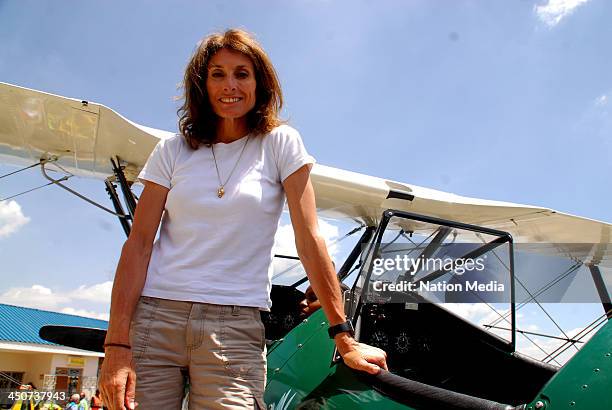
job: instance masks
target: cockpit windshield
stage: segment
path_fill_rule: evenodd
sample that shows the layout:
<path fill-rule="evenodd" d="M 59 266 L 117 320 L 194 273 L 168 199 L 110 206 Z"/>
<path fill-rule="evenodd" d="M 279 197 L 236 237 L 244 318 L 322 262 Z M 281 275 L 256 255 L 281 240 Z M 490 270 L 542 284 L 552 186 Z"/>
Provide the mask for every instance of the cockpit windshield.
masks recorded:
<path fill-rule="evenodd" d="M 468 319 L 462 312 L 469 311 L 468 305 L 485 305 L 491 309 L 491 314 L 505 315 L 511 312 L 513 298 L 513 258 L 511 237 L 503 232 L 395 211 L 387 211 L 376 235 L 363 254 L 364 258 L 360 273 L 353 287 L 349 311 L 352 317 L 358 314 L 362 304 L 403 304 L 408 309 L 418 309 L 418 304 L 425 303 L 438 304 Z M 511 313 L 506 318 L 511 329 L 514 325 Z M 512 332 L 499 336 L 512 340 Z"/>

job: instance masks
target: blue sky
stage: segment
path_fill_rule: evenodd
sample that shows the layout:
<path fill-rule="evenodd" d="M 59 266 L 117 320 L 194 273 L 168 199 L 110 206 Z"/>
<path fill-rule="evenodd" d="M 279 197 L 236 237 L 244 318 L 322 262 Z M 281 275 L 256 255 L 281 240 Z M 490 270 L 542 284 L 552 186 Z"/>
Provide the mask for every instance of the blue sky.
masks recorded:
<path fill-rule="evenodd" d="M 323 164 L 469 196 L 543 206 L 608 222 L 612 221 L 612 160 L 612 54 L 612 3 L 602 0 L 506 1 L 210 1 L 52 2 L 0 0 L 0 81 L 104 104 L 139 124 L 176 131 L 177 85 L 196 42 L 209 32 L 237 26 L 255 33 L 277 68 L 285 95 L 284 117 L 301 132 L 308 150 Z M 124 236 L 115 219 L 57 189 L 45 188 L 17 199 L 18 209 L 4 204 L 0 210 L 1 302 L 26 304 L 63 311 L 104 315 L 108 305 L 108 292 Z M 0 198 L 44 183 L 38 171 L 30 171 L 0 181 Z M 71 185 L 108 205 L 101 181 L 72 180 Z M 16 168 L 0 165 L 0 175 Z"/>

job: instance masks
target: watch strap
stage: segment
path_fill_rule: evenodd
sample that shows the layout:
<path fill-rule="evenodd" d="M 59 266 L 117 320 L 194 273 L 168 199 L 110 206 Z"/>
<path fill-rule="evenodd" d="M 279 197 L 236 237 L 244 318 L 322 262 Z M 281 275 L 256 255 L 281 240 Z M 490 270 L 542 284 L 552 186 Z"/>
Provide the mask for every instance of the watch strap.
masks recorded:
<path fill-rule="evenodd" d="M 333 339 L 336 335 L 343 332 L 347 332 L 351 334 L 351 336 L 354 336 L 354 329 L 351 321 L 347 320 L 346 322 L 332 326 L 329 327 L 328 330 L 329 337 Z"/>

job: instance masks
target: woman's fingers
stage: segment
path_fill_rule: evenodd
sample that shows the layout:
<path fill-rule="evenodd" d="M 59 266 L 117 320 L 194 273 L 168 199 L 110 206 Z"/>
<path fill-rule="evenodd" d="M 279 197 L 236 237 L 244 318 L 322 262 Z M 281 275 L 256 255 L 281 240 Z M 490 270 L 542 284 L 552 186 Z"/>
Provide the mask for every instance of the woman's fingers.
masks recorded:
<path fill-rule="evenodd" d="M 112 390 L 113 397 L 112 398 L 113 407 L 111 408 L 114 410 L 124 410 L 125 385 L 125 381 L 121 377 L 117 377 L 115 382 L 113 383 Z"/>
<path fill-rule="evenodd" d="M 380 367 L 377 365 L 369 362 L 356 350 L 348 353 L 343 356 L 344 363 L 348 366 L 356 370 L 365 371 L 371 374 L 376 374 L 380 371 Z"/>
<path fill-rule="evenodd" d="M 353 369 L 365 371 L 371 374 L 376 374 L 382 369 L 388 370 L 386 359 L 386 352 L 378 348 L 367 345 L 367 344 L 360 343 L 355 346 L 354 350 L 349 351 L 343 355 L 344 362 Z"/>
<path fill-rule="evenodd" d="M 136 407 L 135 396 L 136 379 L 136 375 L 133 369 L 130 369 L 128 375 L 125 396 L 125 404 L 127 408 L 132 410 Z"/>
<path fill-rule="evenodd" d="M 107 350 L 100 376 L 100 388 L 105 405 L 110 410 L 117 410 L 132 409 L 136 406 L 134 402 L 136 379 L 135 374 L 131 364 L 132 358 L 131 351 L 123 348 L 112 348 Z M 128 392 L 131 396 L 128 402 Z"/>
<path fill-rule="evenodd" d="M 101 382 L 100 387 L 103 397 L 105 408 L 112 410 L 124 410 L 127 402 L 125 401 L 126 383 L 126 379 L 122 379 L 122 374 L 118 374 L 111 378 L 111 382 Z"/>
<path fill-rule="evenodd" d="M 389 370 L 386 361 L 387 357 L 387 353 L 383 350 L 377 347 L 371 346 L 365 344 L 359 343 L 364 349 L 367 353 L 367 358 L 366 358 L 369 362 L 377 364 L 380 367 L 386 370 Z"/>

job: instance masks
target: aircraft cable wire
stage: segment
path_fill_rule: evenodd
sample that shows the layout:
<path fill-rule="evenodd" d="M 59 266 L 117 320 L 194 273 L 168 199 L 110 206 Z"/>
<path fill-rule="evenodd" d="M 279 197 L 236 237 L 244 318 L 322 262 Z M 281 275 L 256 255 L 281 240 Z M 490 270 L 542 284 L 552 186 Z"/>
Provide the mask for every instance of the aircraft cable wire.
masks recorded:
<path fill-rule="evenodd" d="M 482 301 L 483 303 L 503 320 L 507 323 L 511 324 L 507 316 L 503 316 L 500 312 L 489 303 L 485 301 L 482 297 L 475 292 L 471 291 L 472 294 Z M 523 337 L 524 337 L 528 340 L 537 348 L 549 357 L 549 353 L 545 350 L 536 342 L 531 338 L 525 334 L 521 333 Z M 561 365 L 559 362 L 555 360 L 555 361 L 560 367 Z M 488 327 L 485 324 L 484 327 Z"/>
<path fill-rule="evenodd" d="M 425 242 L 426 241 L 433 236 L 436 231 L 434 231 L 419 244 L 418 245 L 408 236 L 406 236 L 406 232 L 402 229 L 400 229 L 398 233 L 391 241 L 386 243 L 382 246 L 380 247 L 381 253 L 381 254 L 385 252 L 381 252 L 392 244 L 396 242 L 400 237 L 407 239 L 410 243 L 414 245 L 414 248 L 411 248 L 412 250 L 420 248 Z"/>
<path fill-rule="evenodd" d="M 472 291 L 473 294 L 477 297 L 488 307 L 496 314 L 502 318 L 506 323 L 511 324 L 507 317 L 502 316 L 502 314 L 495 308 L 485 301 L 476 293 Z M 521 333 L 523 337 L 524 337 L 528 340 L 537 348 L 542 352 L 547 355 L 548 358 L 549 354 L 546 350 L 545 350 L 534 340 L 525 334 Z M 553 359 L 560 367 L 561 365 L 558 361 Z"/>
<path fill-rule="evenodd" d="M 533 339 L 526 334 L 524 333 L 519 333 L 530 342 L 543 353 L 549 356 L 550 354 L 543 348 Z M 501 314 L 494 308 L 487 303 L 485 301 L 485 305 L 489 307 L 491 309 L 497 314 L 501 316 Z M 510 321 L 505 316 L 504 320 L 510 325 Z M 553 359 L 559 366 L 561 366 L 561 365 L 557 360 Z"/>
<path fill-rule="evenodd" d="M 567 341 L 543 359 L 543 361 L 549 362 L 555 359 L 573 345 L 578 341 L 580 341 L 585 337 L 607 321 L 607 317 L 605 314 L 600 316 L 593 321 L 574 336 L 576 341 L 571 341 Z"/>
<path fill-rule="evenodd" d="M 504 316 L 496 309 L 488 303 L 482 299 L 479 295 L 472 291 L 472 293 L 484 303 L 488 307 L 503 320 L 509 324 L 511 324 L 507 317 L 509 315 Z M 548 353 L 536 342 L 531 338 L 525 334 L 521 335 L 528 340 L 541 351 L 548 356 Z M 492 248 L 491 251 L 497 258 L 504 267 L 509 271 L 510 269 L 504 263 L 499 256 L 495 251 L 495 248 Z M 482 235 L 477 233 L 477 236 L 486 244 L 491 244 L 494 242 L 486 242 Z M 469 255 L 475 251 L 473 251 L 463 256 L 463 258 L 468 255 Z M 556 363 L 560 365 L 560 363 L 555 360 Z M 546 314 L 547 312 L 542 308 Z"/>
<path fill-rule="evenodd" d="M 555 320 L 535 297 L 531 293 L 523 283 L 518 277 L 519 276 L 515 275 L 515 279 L 528 294 L 549 319 L 562 334 L 568 339 L 570 339 L 570 338 L 567 334 Z M 578 352 L 579 348 L 574 344 L 574 346 Z"/>
<path fill-rule="evenodd" d="M 483 299 L 475 291 L 470 291 L 478 298 L 490 309 L 497 315 L 501 317 L 505 321 L 509 324 L 511 324 L 507 317 L 503 317 L 501 313 Z M 495 242 L 494 240 L 493 242 L 485 243 L 485 246 L 477 249 L 462 256 L 464 259 L 466 256 L 473 257 L 478 256 L 489 251 L 485 249 L 482 253 L 479 249 L 485 248 L 489 245 L 493 245 Z M 540 345 L 527 335 L 523 334 L 522 335 L 547 356 L 549 354 Z M 431 274 L 426 277 L 419 280 L 422 281 L 428 278 L 428 276 L 433 275 Z M 560 365 L 560 363 L 555 360 L 556 363 Z M 449 272 L 444 273 L 448 274 Z"/>
<path fill-rule="evenodd" d="M 410 242 L 418 248 L 420 248 L 426 241 L 434 236 L 439 230 L 440 229 L 435 229 L 437 230 L 434 230 L 425 238 L 417 245 L 414 241 L 413 242 L 411 238 L 412 237 L 406 236 L 406 231 L 402 230 L 400 231 L 400 235 L 407 239 Z"/>
<path fill-rule="evenodd" d="M 380 248 L 381 253 L 387 247 L 392 244 L 398 239 L 401 237 L 404 232 L 403 229 L 400 229 L 396 236 L 390 241 L 386 243 L 382 246 Z"/>
<path fill-rule="evenodd" d="M 555 285 L 564 279 L 569 275 L 579 268 L 582 263 L 577 263 L 569 268 L 558 276 L 548 283 L 544 285 L 534 293 L 534 297 L 538 297 L 543 293 L 547 291 Z M 526 305 L 534 298 L 529 297 L 523 301 L 517 306 L 516 310 L 518 311 Z M 499 317 L 493 322 L 489 325 L 493 326 L 497 325 L 500 321 Z"/>
<path fill-rule="evenodd" d="M 583 263 L 576 263 L 550 282 L 538 290 L 534 295 L 536 297 L 547 291 L 555 285 L 559 283 L 568 276 L 577 270 Z M 529 298 L 519 304 L 519 308 L 524 306 L 530 302 L 533 298 Z"/>
<path fill-rule="evenodd" d="M 38 166 L 40 163 L 38 162 L 36 163 L 31 165 L 8 173 L 3 175 L 0 175 L 0 179 L 13 175 L 31 168 Z"/>
<path fill-rule="evenodd" d="M 515 273 L 515 278 L 516 282 L 520 284 L 520 285 L 527 293 L 530 297 L 538 306 L 545 314 L 549 319 L 566 338 L 571 339 L 561 327 L 547 311 L 536 298 L 523 283 L 518 277 Z M 493 248 L 492 253 L 504 267 L 509 271 L 511 270 L 507 267 L 503 261 L 495 251 Z M 579 349 L 574 343 L 573 345 L 578 352 Z"/>
<path fill-rule="evenodd" d="M 577 341 L 567 341 L 546 357 L 544 360 L 548 362 L 551 360 L 553 360 L 562 354 L 573 345 Z M 592 325 L 594 326 L 581 336 L 576 340 L 579 342 L 585 337 L 607 321 L 607 318 L 603 317 L 598 318 L 599 322 L 593 325 L 593 323 L 583 329 L 580 333 L 581 333 Z"/>
<path fill-rule="evenodd" d="M 576 262 L 576 263 L 558 276 L 546 284 L 544 284 L 541 288 L 537 290 L 533 296 L 529 297 L 520 303 L 516 310 L 518 310 L 536 297 L 540 295 L 545 292 L 558 283 L 581 266 L 583 262 Z M 501 260 L 497 254 L 493 251 L 495 255 L 502 265 L 508 270 L 509 269 Z M 491 325 L 495 325 L 499 323 L 499 318 L 496 322 L 491 323 Z"/>
<path fill-rule="evenodd" d="M 21 192 L 5 198 L 0 198 L 0 202 L 4 202 L 9 200 L 20 196 L 34 191 L 45 187 L 53 184 L 53 182 L 49 182 L 49 183 L 41 185 L 42 186 L 35 187 L 31 189 Z"/>
<path fill-rule="evenodd" d="M 426 241 L 434 235 L 438 231 L 433 231 L 430 235 L 425 238 L 418 244 L 412 240 L 409 236 L 406 235 L 406 231 L 400 229 L 399 233 L 391 241 L 380 247 L 380 251 L 381 255 L 386 253 L 382 251 L 395 242 L 401 237 L 407 239 L 413 246 L 412 248 L 408 248 L 409 252 L 405 255 L 406 257 L 410 255 L 414 252 L 418 250 L 426 248 L 423 246 Z M 389 252 L 400 252 L 406 249 L 395 249 Z"/>
<path fill-rule="evenodd" d="M 421 241 L 418 245 L 410 238 L 412 237 L 407 236 L 405 231 L 401 230 L 400 233 L 401 236 L 407 239 L 410 243 L 414 245 L 414 246 L 406 256 L 408 256 L 413 253 L 412 252 L 423 249 L 423 251 L 426 247 L 427 246 L 423 246 L 427 240 L 428 240 L 434 236 L 438 230 L 432 231 L 432 233 Z"/>
<path fill-rule="evenodd" d="M 353 229 L 347 233 L 343 236 L 335 240 L 328 245 L 329 246 L 333 245 L 337 243 L 358 232 L 366 226 L 365 224 L 361 224 L 361 225 Z M 289 272 L 301 264 L 301 261 L 299 261 L 294 264 L 290 266 L 286 269 L 272 276 L 271 280 L 277 279 L 279 277 L 284 275 L 288 272 Z"/>
<path fill-rule="evenodd" d="M 606 322 L 608 320 L 604 317 L 600 316 L 600 317 L 586 327 L 580 332 L 578 334 L 584 332 L 587 328 L 592 327 L 588 331 L 576 339 L 576 341 L 567 341 L 563 344 L 558 347 L 551 353 L 542 360 L 548 362 L 555 359 L 571 347 L 574 343 L 579 342 L 590 333 Z"/>
<path fill-rule="evenodd" d="M 68 176 L 64 176 L 63 178 L 57 180 L 50 177 L 46 172 L 45 163 L 41 161 L 41 171 L 44 177 L 52 183 L 60 187 L 92 205 L 93 205 L 100 209 L 120 218 L 130 218 L 130 216 L 118 213 L 97 203 L 74 190 L 66 186 L 61 183 L 73 175 Z M 63 168 L 58 165 L 59 168 L 63 170 Z"/>
<path fill-rule="evenodd" d="M 532 332 L 519 329 L 516 329 L 516 332 L 521 333 L 549 338 L 564 341 L 564 342 L 583 343 L 585 343 L 581 341 L 576 339 L 566 339 L 561 337 L 549 335 L 548 334 Z M 511 329 L 499 326 L 486 325 L 482 325 L 487 328 L 489 328 L 510 331 Z"/>
<path fill-rule="evenodd" d="M 23 168 L 8 173 L 1 176 L 0 175 L 0 179 L 13 175 L 26 170 L 43 164 L 48 162 L 52 162 L 56 161 L 56 158 L 47 159 L 43 157 L 39 162 Z M 34 191 L 52 184 L 53 183 L 48 183 L 43 185 L 27 190 L 5 198 L 0 198 L 0 202 L 4 202 L 9 200 L 20 196 Z"/>

